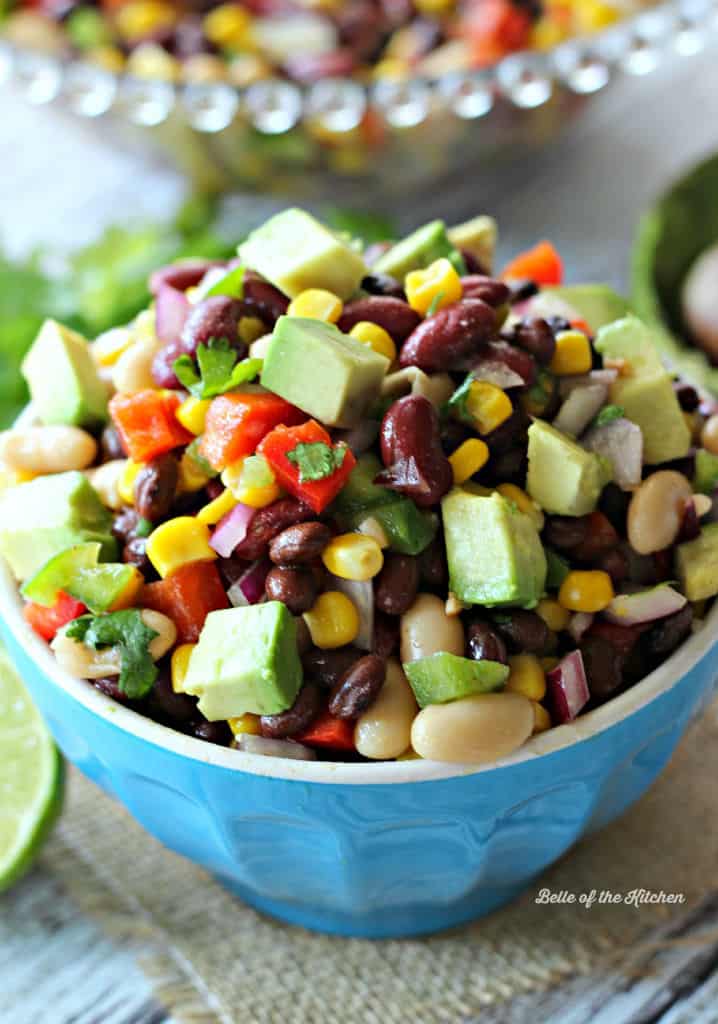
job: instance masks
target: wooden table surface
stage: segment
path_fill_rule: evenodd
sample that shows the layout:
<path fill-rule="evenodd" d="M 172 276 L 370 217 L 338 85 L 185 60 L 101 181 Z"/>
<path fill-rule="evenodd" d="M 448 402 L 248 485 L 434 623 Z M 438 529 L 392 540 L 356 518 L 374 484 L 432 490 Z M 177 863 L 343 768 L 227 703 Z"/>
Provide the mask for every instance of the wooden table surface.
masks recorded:
<path fill-rule="evenodd" d="M 678 59 L 650 78 L 627 81 L 624 87 L 596 99 L 589 113 L 541 156 L 504 171 L 500 180 L 480 184 L 468 167 L 445 192 L 402 204 L 399 214 L 406 224 L 440 213 L 450 221 L 489 209 L 500 218 L 504 253 L 550 234 L 567 260 L 570 276 L 605 281 L 625 288 L 630 242 L 640 212 L 672 177 L 718 147 L 718 51 L 715 46 L 698 57 Z M 93 237 L 102 224 L 143 215 L 160 216 L 172 210 L 183 190 L 179 175 L 142 157 L 121 152 L 94 137 L 91 126 L 56 119 L 46 110 L 28 108 L 5 90 L 0 121 L 0 240 L 13 253 L 45 241 L 77 245 Z M 96 925 L 81 915 L 41 864 L 0 903 L 0 1024 L 165 1024 L 171 1020 L 155 1000 L 132 956 L 101 934 Z M 699 908 L 656 936 L 656 943 L 616 969 L 573 980 L 543 995 L 525 995 L 481 1014 L 483 1024 L 718 1024 L 718 891 Z M 254 216 L 260 207 L 251 200 Z"/>

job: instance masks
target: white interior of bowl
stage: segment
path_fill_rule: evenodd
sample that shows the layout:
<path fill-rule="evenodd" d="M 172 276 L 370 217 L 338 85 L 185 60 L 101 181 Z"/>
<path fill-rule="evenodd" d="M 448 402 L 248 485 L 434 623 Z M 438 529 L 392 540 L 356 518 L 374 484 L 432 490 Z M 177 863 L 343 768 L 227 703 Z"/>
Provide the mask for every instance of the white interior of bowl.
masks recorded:
<path fill-rule="evenodd" d="M 665 663 L 628 691 L 570 723 L 535 736 L 511 757 L 485 766 L 440 763 L 424 760 L 351 764 L 292 760 L 256 755 L 214 745 L 163 726 L 113 701 L 85 681 L 75 678 L 59 667 L 52 652 L 24 620 L 18 588 L 4 560 L 0 558 L 0 613 L 20 646 L 24 649 L 51 683 L 62 689 L 93 713 L 141 739 L 185 757 L 227 769 L 265 776 L 308 782 L 352 784 L 380 784 L 437 780 L 481 772 L 489 772 L 506 765 L 516 764 L 557 751 L 591 737 L 620 722 L 671 688 L 704 656 L 718 639 L 718 602 L 698 630 Z"/>

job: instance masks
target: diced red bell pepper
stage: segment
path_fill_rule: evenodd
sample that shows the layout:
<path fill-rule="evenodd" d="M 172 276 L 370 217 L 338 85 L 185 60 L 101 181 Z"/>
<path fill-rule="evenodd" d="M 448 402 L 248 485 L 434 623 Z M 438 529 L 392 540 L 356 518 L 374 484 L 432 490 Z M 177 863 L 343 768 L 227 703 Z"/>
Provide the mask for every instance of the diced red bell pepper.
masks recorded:
<path fill-rule="evenodd" d="M 228 393 L 215 398 L 208 409 L 203 436 L 200 445 L 200 452 L 215 470 L 220 471 L 236 460 L 254 453 L 260 441 L 272 430 L 280 424 L 291 426 L 307 420 L 306 414 L 280 397 L 271 393 Z"/>
<path fill-rule="evenodd" d="M 34 631 L 47 641 L 54 639 L 55 635 L 63 626 L 86 613 L 88 609 L 83 603 L 78 601 L 63 591 L 59 591 L 54 604 L 48 607 L 34 602 L 27 602 L 23 608 L 23 616 Z"/>
<path fill-rule="evenodd" d="M 190 443 L 194 436 L 180 424 L 176 417 L 176 411 L 181 403 L 180 395 L 171 391 L 146 389 L 136 392 L 116 394 L 109 403 L 109 411 L 124 447 L 134 462 L 146 462 L 177 447 Z"/>
<path fill-rule="evenodd" d="M 328 711 L 323 711 L 304 732 L 292 738 L 308 746 L 324 748 L 334 750 L 354 750 L 354 723 L 347 720 L 333 717 Z"/>
<path fill-rule="evenodd" d="M 214 563 L 208 560 L 192 562 L 182 566 L 165 579 L 146 585 L 142 593 L 142 605 L 171 617 L 177 628 L 179 643 L 193 643 L 197 641 L 208 614 L 213 611 L 228 608 L 229 602 L 219 573 Z"/>
<path fill-rule="evenodd" d="M 559 254 L 550 242 L 542 241 L 530 250 L 520 254 L 505 267 L 501 275 L 502 278 L 523 279 L 529 279 L 540 285 L 561 285 L 563 278 L 563 265 Z"/>
<path fill-rule="evenodd" d="M 577 318 L 570 321 L 571 327 L 584 333 L 589 337 L 593 337 L 593 331 L 587 321 L 581 318 Z"/>
<path fill-rule="evenodd" d="M 344 485 L 356 463 L 356 459 L 347 446 L 342 463 L 332 474 L 321 479 L 300 481 L 300 467 L 289 459 L 288 455 L 300 444 L 322 443 L 336 450 L 327 431 L 312 419 L 302 425 L 289 428 L 282 426 L 276 428 L 264 438 L 257 450 L 269 463 L 280 485 L 319 514 L 333 500 Z"/>

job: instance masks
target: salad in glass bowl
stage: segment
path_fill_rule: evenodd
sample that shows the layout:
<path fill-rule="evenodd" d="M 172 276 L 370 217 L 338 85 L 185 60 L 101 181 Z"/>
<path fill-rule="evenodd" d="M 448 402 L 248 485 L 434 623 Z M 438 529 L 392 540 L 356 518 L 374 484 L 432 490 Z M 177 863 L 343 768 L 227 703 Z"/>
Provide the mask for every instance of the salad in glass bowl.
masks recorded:
<path fill-rule="evenodd" d="M 61 667 L 141 714 L 213 743 L 278 757 L 341 761 L 416 758 L 480 765 L 510 755 L 532 735 L 573 719 L 631 687 L 666 659 L 696 627 L 718 591 L 718 406 L 664 368 L 646 326 L 605 286 L 563 286 L 561 258 L 546 240 L 493 275 L 494 223 L 486 216 L 452 228 L 432 221 L 403 239 L 365 248 L 298 209 L 287 209 L 253 231 L 229 263 L 188 260 L 159 268 L 151 277 L 152 304 L 133 321 L 89 341 L 53 320 L 46 321 L 23 364 L 33 403 L 16 427 L 0 435 L 0 552 L 20 585 L 26 621 L 50 644 Z"/>

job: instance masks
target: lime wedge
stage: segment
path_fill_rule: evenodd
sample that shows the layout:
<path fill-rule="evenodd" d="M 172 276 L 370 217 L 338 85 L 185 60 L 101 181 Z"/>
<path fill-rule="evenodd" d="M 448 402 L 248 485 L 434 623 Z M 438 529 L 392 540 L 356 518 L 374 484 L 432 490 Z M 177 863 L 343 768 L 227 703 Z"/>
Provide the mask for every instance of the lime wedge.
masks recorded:
<path fill-rule="evenodd" d="M 0 649 L 0 892 L 4 891 L 29 867 L 60 810 L 63 790 L 63 770 L 61 757 L 46 727 L 15 670 L 4 652 Z"/>

